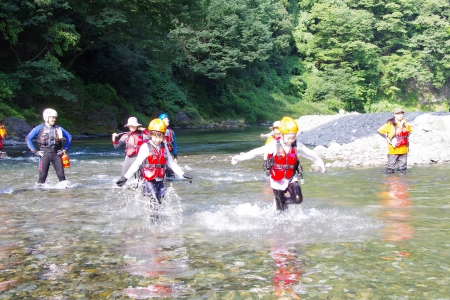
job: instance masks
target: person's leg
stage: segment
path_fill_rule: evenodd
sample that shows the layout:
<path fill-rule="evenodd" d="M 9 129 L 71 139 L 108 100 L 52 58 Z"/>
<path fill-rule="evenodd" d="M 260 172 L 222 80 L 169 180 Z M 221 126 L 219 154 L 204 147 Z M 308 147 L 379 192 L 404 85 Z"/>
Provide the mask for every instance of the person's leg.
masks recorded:
<path fill-rule="evenodd" d="M 48 154 L 51 155 L 51 160 L 57 176 L 60 182 L 66 180 L 63 166 L 61 157 L 56 154 L 56 152 L 52 152 Z"/>
<path fill-rule="evenodd" d="M 388 154 L 387 159 L 387 163 L 385 173 L 389 174 L 390 173 L 394 173 L 395 167 L 396 169 L 397 163 L 398 155 L 392 154 Z"/>
<path fill-rule="evenodd" d="M 407 154 L 403 154 L 398 156 L 398 171 L 401 173 L 406 173 L 407 165 Z"/>
<path fill-rule="evenodd" d="M 121 174 L 123 177 L 128 170 L 132 164 L 133 164 L 137 157 L 137 155 L 135 155 L 131 157 L 127 156 L 125 156 L 125 160 L 123 164 L 122 170 L 122 174 Z"/>
<path fill-rule="evenodd" d="M 161 199 L 158 192 L 157 188 L 155 185 L 158 183 L 154 180 L 149 181 L 145 180 L 144 180 L 143 185 L 143 195 L 152 198 L 155 202 L 157 201 L 160 205 L 161 203 Z"/>
<path fill-rule="evenodd" d="M 39 176 L 38 183 L 45 183 L 48 174 L 51 158 L 48 152 L 44 152 L 44 156 L 43 157 L 39 159 Z"/>
<path fill-rule="evenodd" d="M 287 207 L 286 202 L 286 198 L 284 194 L 285 192 L 286 191 L 273 189 L 274 197 L 275 195 L 276 209 L 279 210 L 285 210 Z"/>
<path fill-rule="evenodd" d="M 154 185 L 156 189 L 157 193 L 157 194 L 159 198 L 160 199 L 164 198 L 165 192 L 166 194 L 166 189 L 164 185 L 164 183 L 161 179 L 161 181 L 156 181 Z"/>
<path fill-rule="evenodd" d="M 298 204 L 302 203 L 303 199 L 301 189 L 297 181 L 296 181 L 289 184 L 287 189 L 291 197 L 291 199 L 292 203 L 297 204 Z"/>

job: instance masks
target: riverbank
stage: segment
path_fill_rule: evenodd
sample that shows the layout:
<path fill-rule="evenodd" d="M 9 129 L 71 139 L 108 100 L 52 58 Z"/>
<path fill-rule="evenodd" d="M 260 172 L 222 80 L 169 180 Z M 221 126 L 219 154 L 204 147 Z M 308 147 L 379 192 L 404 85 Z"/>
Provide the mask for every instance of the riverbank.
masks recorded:
<path fill-rule="evenodd" d="M 20 145 L 25 143 L 26 136 L 27 136 L 34 126 L 29 125 L 26 121 L 18 118 L 6 118 L 4 122 L 6 129 L 8 133 L 8 138 L 2 141 L 4 145 Z M 176 130 L 189 129 L 212 128 L 234 128 L 247 127 L 251 126 L 246 124 L 241 120 L 232 120 L 228 119 L 230 120 L 225 120 L 220 123 L 212 123 L 209 125 L 189 126 L 185 127 L 171 127 Z M 114 132 L 123 132 L 119 129 L 117 129 L 108 134 L 102 133 L 88 134 L 76 133 L 70 132 L 74 140 L 75 139 L 83 139 L 103 137 L 109 137 Z M 272 123 L 262 124 L 260 125 L 269 127 Z M 122 128 L 122 129 L 126 130 L 126 128 Z"/>
<path fill-rule="evenodd" d="M 303 116 L 297 119 L 300 131 L 299 140 L 312 148 L 325 162 L 327 168 L 368 166 L 381 166 L 386 164 L 387 158 L 387 148 L 386 141 L 377 134 L 377 129 L 391 117 L 392 113 L 361 114 L 353 112 L 349 113 L 330 115 L 313 115 Z M 410 139 L 410 152 L 408 156 L 408 165 L 411 169 L 414 165 L 450 162 L 450 113 L 442 112 L 436 113 L 414 112 L 407 112 L 404 117 L 411 125 L 413 130 Z M 10 137 L 4 141 L 4 145 L 13 145 L 24 144 L 26 134 L 32 129 L 25 121 L 16 123 L 15 131 L 21 133 Z M 110 135 L 99 134 L 97 135 L 74 135 L 75 139 L 102 137 Z M 226 122 L 224 127 L 240 127 L 245 125 L 238 123 Z M 263 124 L 265 129 L 272 124 Z"/>
<path fill-rule="evenodd" d="M 326 162 L 326 168 L 368 166 L 378 166 L 385 165 L 387 161 L 387 148 L 386 141 L 377 133 L 377 129 L 392 117 L 392 113 L 381 113 L 369 114 L 350 113 L 322 116 L 303 116 L 297 119 L 300 131 L 299 140 L 306 145 L 313 147 L 315 152 Z M 408 155 L 408 168 L 421 164 L 442 163 L 450 162 L 450 113 L 441 112 L 435 113 L 411 112 L 405 114 L 405 119 L 412 127 L 412 133 L 410 137 L 410 151 Z"/>

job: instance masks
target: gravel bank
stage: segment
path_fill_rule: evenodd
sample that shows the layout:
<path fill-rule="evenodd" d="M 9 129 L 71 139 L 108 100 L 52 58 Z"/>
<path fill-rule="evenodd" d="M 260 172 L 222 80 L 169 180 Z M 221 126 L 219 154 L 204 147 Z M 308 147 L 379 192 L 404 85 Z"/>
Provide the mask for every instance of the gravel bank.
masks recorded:
<path fill-rule="evenodd" d="M 306 145 L 314 147 L 314 151 L 320 155 L 327 163 L 326 167 L 371 166 L 385 165 L 387 158 L 387 150 L 386 141 L 378 135 L 377 129 L 392 117 L 392 113 L 379 113 L 369 114 L 349 113 L 323 116 L 317 115 L 303 116 L 297 119 L 300 131 L 299 140 Z M 450 161 L 450 113 L 442 112 L 435 113 L 415 112 L 405 113 L 405 120 L 411 124 L 413 130 L 410 139 L 410 151 L 408 157 L 408 166 L 411 167 L 416 164 L 444 163 Z"/>

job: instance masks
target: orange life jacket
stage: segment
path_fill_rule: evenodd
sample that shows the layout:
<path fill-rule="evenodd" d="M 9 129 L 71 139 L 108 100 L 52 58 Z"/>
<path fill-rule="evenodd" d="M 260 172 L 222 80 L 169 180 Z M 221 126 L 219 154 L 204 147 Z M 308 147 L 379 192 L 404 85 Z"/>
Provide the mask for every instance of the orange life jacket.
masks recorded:
<path fill-rule="evenodd" d="M 145 142 L 144 141 L 143 135 L 141 131 L 130 132 L 126 141 L 126 147 L 125 152 L 127 156 L 132 156 L 137 154 L 141 145 Z"/>
<path fill-rule="evenodd" d="M 167 154 L 165 151 L 164 143 L 161 143 L 160 152 L 154 146 L 147 142 L 149 149 L 149 155 L 143 164 L 142 171 L 142 175 L 144 179 L 148 181 L 153 180 L 156 178 L 164 178 L 165 171 L 166 167 L 167 158 Z"/>
<path fill-rule="evenodd" d="M 287 154 L 284 149 L 281 145 L 279 140 L 277 140 L 277 152 L 275 155 L 271 154 L 268 155 L 268 159 L 273 158 L 273 163 L 270 172 L 271 178 L 274 180 L 282 180 L 283 178 L 290 179 L 294 176 L 295 172 L 295 167 L 297 163 L 298 159 L 296 148 L 291 147 Z"/>

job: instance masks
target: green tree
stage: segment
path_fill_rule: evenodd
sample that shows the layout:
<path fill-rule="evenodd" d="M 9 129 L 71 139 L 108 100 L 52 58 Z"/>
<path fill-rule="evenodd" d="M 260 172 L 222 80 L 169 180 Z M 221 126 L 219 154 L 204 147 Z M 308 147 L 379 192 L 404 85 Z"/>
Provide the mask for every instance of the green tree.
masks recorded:
<path fill-rule="evenodd" d="M 269 13 L 271 1 L 261 0 L 248 1 L 242 0 L 212 0 L 204 12 L 205 21 L 199 24 L 192 24 L 196 26 L 181 26 L 171 32 L 173 38 L 177 40 L 181 51 L 184 55 L 183 60 L 179 62 L 179 66 L 187 66 L 193 73 L 215 79 L 225 78 L 228 70 L 247 67 L 253 62 L 267 60 L 274 48 L 272 32 L 270 30 L 270 17 Z M 285 47 L 281 37 L 278 41 L 279 47 Z"/>
<path fill-rule="evenodd" d="M 378 80 L 378 47 L 371 42 L 373 38 L 373 26 L 376 21 L 370 12 L 363 10 L 350 8 L 343 2 L 324 2 L 309 4 L 310 8 L 309 12 L 302 13 L 299 19 L 299 23 L 294 31 L 294 37 L 300 55 L 309 65 L 301 81 L 307 85 L 304 91 L 303 98 L 310 101 L 331 101 L 330 108 L 336 110 L 340 108 L 351 110 L 363 111 L 366 103 L 375 92 L 373 86 Z"/>

